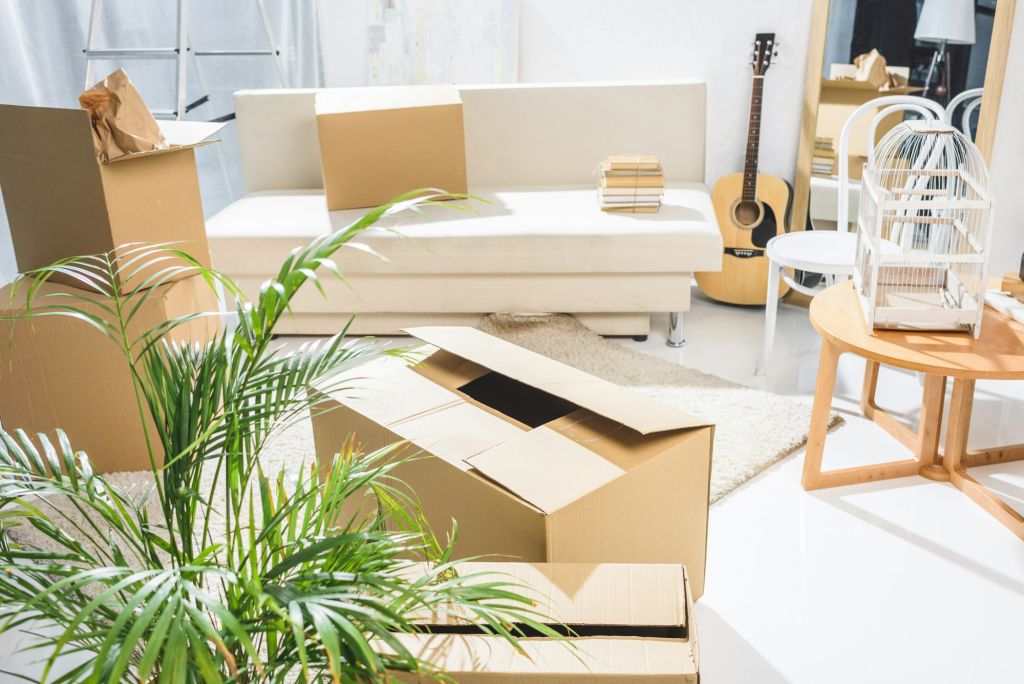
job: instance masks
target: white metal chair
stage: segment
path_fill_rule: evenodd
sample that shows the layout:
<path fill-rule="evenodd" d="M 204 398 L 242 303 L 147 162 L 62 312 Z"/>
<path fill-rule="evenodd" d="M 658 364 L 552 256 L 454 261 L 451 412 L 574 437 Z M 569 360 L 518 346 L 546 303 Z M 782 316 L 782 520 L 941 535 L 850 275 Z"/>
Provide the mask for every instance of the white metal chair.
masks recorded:
<path fill-rule="evenodd" d="M 945 119 L 945 111 L 939 104 L 925 98 L 905 95 L 893 95 L 876 98 L 858 107 L 849 117 L 841 130 L 839 144 L 839 178 L 837 204 L 837 227 L 835 231 L 826 230 L 798 231 L 777 235 L 767 243 L 766 252 L 770 261 L 765 314 L 765 327 L 762 354 L 755 371 L 756 375 L 763 375 L 773 348 L 777 316 L 779 279 L 798 292 L 813 296 L 818 291 L 798 283 L 788 273 L 789 269 L 821 274 L 824 287 L 833 284 L 838 280 L 852 277 L 855 265 L 856 233 L 849 231 L 849 137 L 855 122 L 868 112 L 876 112 L 868 131 L 869 140 L 868 163 L 872 161 L 875 135 L 880 121 L 898 111 L 912 111 L 931 119 Z"/>
<path fill-rule="evenodd" d="M 949 124 L 961 130 L 967 138 L 973 142 L 973 136 L 970 123 L 972 115 L 982 104 L 983 88 L 976 88 L 963 91 L 952 99 L 946 107 L 943 118 Z M 959 125 L 954 120 L 954 116 L 957 109 L 962 103 L 963 107 Z"/>

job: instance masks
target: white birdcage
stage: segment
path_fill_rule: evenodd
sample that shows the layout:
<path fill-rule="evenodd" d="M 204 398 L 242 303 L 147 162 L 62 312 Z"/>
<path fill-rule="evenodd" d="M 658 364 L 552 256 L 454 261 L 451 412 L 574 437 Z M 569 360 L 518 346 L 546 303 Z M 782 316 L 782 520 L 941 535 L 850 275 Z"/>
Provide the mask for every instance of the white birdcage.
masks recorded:
<path fill-rule="evenodd" d="M 855 283 L 869 329 L 880 328 L 969 331 L 979 336 L 983 310 L 993 204 L 989 189 L 987 169 L 978 148 L 956 129 L 937 120 L 915 120 L 897 124 L 879 143 L 863 174 L 858 226 Z"/>

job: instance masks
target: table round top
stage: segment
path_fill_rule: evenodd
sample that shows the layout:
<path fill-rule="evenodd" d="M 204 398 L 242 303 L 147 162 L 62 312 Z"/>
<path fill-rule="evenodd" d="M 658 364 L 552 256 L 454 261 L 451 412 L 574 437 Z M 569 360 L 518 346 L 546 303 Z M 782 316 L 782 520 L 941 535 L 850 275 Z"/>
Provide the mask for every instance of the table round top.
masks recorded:
<path fill-rule="evenodd" d="M 1024 379 L 1024 326 L 988 307 L 984 309 L 980 338 L 976 340 L 967 332 L 939 332 L 904 330 L 877 330 L 869 332 L 852 281 L 846 281 L 830 287 L 816 295 L 810 304 L 810 318 L 813 326 L 824 338 L 839 349 L 891 366 L 931 374 L 972 379 Z"/>

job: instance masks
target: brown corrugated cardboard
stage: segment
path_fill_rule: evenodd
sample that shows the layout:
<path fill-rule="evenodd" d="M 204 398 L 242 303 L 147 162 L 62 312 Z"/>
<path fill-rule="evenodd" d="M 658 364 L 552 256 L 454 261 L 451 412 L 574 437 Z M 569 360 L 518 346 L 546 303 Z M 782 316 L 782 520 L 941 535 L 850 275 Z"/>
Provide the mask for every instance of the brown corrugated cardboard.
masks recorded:
<path fill-rule="evenodd" d="M 510 560 L 564 562 L 680 563 L 689 567 L 696 597 L 703 592 L 712 429 L 705 421 L 470 327 L 425 327 L 406 331 L 438 349 L 414 366 L 399 358 L 378 359 L 313 388 L 322 397 L 313 420 L 317 453 L 322 463 L 329 462 L 350 433 L 367 451 L 404 440 L 412 444 L 407 453 L 422 451 L 430 456 L 401 463 L 394 471 L 421 499 L 425 516 L 439 532 L 459 521 L 458 555 L 472 557 L 498 553 Z"/>
<path fill-rule="evenodd" d="M 324 186 L 328 210 L 378 206 L 408 191 L 422 188 L 437 188 L 453 193 L 465 193 L 467 188 L 462 104 L 457 90 L 450 86 L 422 86 L 410 88 L 367 88 L 327 91 L 317 95 L 316 108 Z"/>
<path fill-rule="evenodd" d="M 433 663 L 462 684 L 564 684 L 568 682 L 635 682 L 669 684 L 699 681 L 698 646 L 690 590 L 685 569 L 679 565 L 469 563 L 462 566 L 461 573 L 504 573 L 530 589 L 527 593 L 538 600 L 538 609 L 574 629 L 579 636 L 572 639 L 571 649 L 566 643 L 538 637 L 522 639 L 522 653 L 500 639 L 473 632 L 467 627 L 453 628 L 450 619 L 433 625 L 434 634 L 396 635 L 415 656 Z M 424 682 L 431 680 L 408 674 L 397 674 L 399 681 Z M 487 580 L 501 579 L 489 574 Z"/>
<path fill-rule="evenodd" d="M 52 436 L 58 426 L 68 434 L 73 448 L 87 452 L 97 473 L 149 469 L 150 464 L 131 378 L 125 359 L 115 344 L 86 322 L 62 316 L 47 316 L 30 319 L 0 321 L 0 422 L 8 432 L 20 427 L 30 434 L 42 432 Z M 153 291 L 128 328 L 131 339 L 167 320 L 191 313 L 219 311 L 216 298 L 204 280 L 194 277 L 163 285 Z M 203 341 L 220 329 L 217 316 L 197 319 L 173 330 L 167 339 Z M 98 295 L 64 285 L 48 283 L 42 286 L 32 306 L 38 311 L 45 305 L 68 305 L 70 301 L 45 296 L 65 292 L 102 301 Z M 0 317 L 24 312 L 25 285 L 11 302 L 11 285 L 0 290 Z M 94 309 L 79 298 L 73 304 L 109 319 L 98 306 Z"/>
<path fill-rule="evenodd" d="M 105 163 L 97 161 L 88 112 L 84 110 L 0 105 L 0 180 L 19 271 L 29 271 L 68 257 L 105 253 L 125 244 L 173 242 L 208 267 L 210 260 L 193 148 L 204 144 L 222 125 L 203 122 L 159 122 L 170 148 L 127 154 Z M 162 269 L 173 263 L 170 259 L 159 264 Z M 153 271 L 142 271 L 137 278 L 147 277 Z"/>

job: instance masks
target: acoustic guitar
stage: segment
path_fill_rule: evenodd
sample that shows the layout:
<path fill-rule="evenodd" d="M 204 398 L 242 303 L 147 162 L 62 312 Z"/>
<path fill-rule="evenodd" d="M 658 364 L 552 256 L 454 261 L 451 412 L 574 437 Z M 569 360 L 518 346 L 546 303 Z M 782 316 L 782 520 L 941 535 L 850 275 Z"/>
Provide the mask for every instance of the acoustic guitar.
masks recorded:
<path fill-rule="evenodd" d="M 745 305 L 763 305 L 766 300 L 769 266 L 765 248 L 769 240 L 776 235 L 788 230 L 792 203 L 792 187 L 782 178 L 757 174 L 764 78 L 776 53 L 774 33 L 760 33 L 756 36 L 753 54 L 753 80 L 744 171 L 723 176 L 714 185 L 711 196 L 724 244 L 722 272 L 696 273 L 697 284 L 709 297 L 722 302 Z M 779 296 L 784 295 L 789 288 L 780 280 Z"/>

